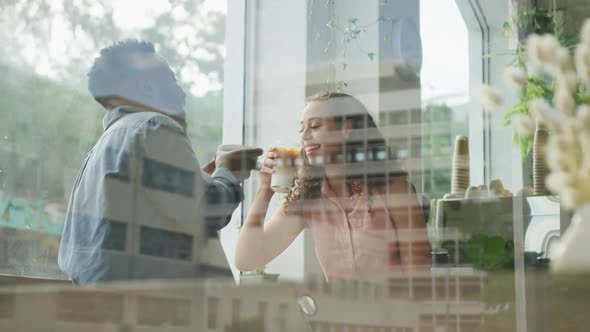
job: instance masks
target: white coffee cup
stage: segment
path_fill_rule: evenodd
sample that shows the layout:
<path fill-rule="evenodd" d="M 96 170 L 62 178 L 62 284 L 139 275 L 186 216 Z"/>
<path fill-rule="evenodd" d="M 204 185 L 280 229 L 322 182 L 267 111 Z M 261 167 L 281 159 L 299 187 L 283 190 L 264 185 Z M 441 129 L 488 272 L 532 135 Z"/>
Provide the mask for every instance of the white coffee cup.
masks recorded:
<path fill-rule="evenodd" d="M 280 168 L 276 169 L 272 176 L 271 181 L 271 187 L 275 192 L 284 193 L 288 193 L 291 189 L 297 176 L 297 168 Z"/>
<path fill-rule="evenodd" d="M 271 179 L 271 187 L 273 191 L 281 193 L 288 193 L 291 189 L 297 176 L 298 168 L 301 162 L 300 155 L 301 148 L 291 147 L 277 147 L 276 152 L 278 155 L 276 164 Z"/>

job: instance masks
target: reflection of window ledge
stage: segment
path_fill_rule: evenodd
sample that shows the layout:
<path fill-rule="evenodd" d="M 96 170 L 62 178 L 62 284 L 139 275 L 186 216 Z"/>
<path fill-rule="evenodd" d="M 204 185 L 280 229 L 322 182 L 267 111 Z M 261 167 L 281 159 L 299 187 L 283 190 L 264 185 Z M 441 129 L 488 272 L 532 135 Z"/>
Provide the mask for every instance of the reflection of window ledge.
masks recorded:
<path fill-rule="evenodd" d="M 263 273 L 245 273 L 240 275 L 240 285 L 259 284 L 273 282 L 277 281 L 280 275 L 281 274 L 267 273 Z"/>

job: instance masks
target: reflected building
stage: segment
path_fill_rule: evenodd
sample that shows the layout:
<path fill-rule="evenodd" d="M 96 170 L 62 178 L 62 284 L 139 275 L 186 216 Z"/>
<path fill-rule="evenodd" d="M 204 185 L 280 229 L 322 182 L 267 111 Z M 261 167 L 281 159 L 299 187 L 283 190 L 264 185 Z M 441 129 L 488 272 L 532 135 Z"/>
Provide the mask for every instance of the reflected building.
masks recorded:
<path fill-rule="evenodd" d="M 487 274 L 467 269 L 436 268 L 429 272 L 392 276 L 378 280 L 340 280 L 329 283 L 322 282 L 322 277 L 310 275 L 304 284 L 268 283 L 239 287 L 213 282 L 201 284 L 189 283 L 149 283 L 103 285 L 95 288 L 48 287 L 40 289 L 3 290 L 0 294 L 0 329 L 8 331 L 31 331 L 50 326 L 59 331 L 191 331 L 269 331 L 286 332 L 290 331 L 379 332 L 479 331 L 483 324 L 486 310 L 481 298 L 486 282 Z M 317 312 L 312 317 L 301 313 L 297 300 L 303 294 L 311 296 L 315 301 Z"/>

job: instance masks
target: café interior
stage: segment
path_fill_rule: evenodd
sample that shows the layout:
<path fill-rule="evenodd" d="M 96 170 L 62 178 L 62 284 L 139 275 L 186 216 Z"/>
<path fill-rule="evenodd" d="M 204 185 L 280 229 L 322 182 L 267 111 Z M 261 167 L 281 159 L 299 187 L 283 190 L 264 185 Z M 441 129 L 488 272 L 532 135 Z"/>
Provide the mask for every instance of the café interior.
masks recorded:
<path fill-rule="evenodd" d="M 276 331 L 343 332 L 590 331 L 586 306 L 590 301 L 590 253 L 590 194 L 586 184 L 590 182 L 590 147 L 590 0 L 154 0 L 145 1 L 15 0 L 1 6 L 0 91 L 0 222 L 0 331 Z M 188 229 L 172 219 L 130 221 L 110 229 L 111 247 L 102 251 L 139 259 L 159 277 L 132 278 L 80 284 L 59 267 L 60 244 L 69 207 L 85 157 L 103 133 L 104 109 L 87 90 L 92 63 L 104 47 L 128 39 L 149 41 L 170 66 L 186 96 L 185 133 L 201 166 L 220 154 L 220 146 L 258 146 L 264 151 L 248 178 L 241 182 L 243 198 L 223 227 L 203 237 L 201 223 Z M 367 112 L 361 119 L 344 115 L 330 138 L 340 154 L 313 156 L 321 132 L 308 115 L 331 102 L 310 96 L 345 95 L 336 110 L 348 109 L 347 99 Z M 277 226 L 267 242 L 255 238 L 252 231 L 263 186 L 273 179 L 260 224 Z M 292 194 L 304 186 L 302 170 L 323 169 L 324 184 L 318 197 Z M 335 166 L 362 184 L 343 192 L 325 190 Z M 295 205 L 302 208 L 300 229 L 293 233 L 294 219 L 281 219 L 281 209 Z M 272 173 L 264 173 L 270 154 L 279 146 L 292 149 L 289 157 L 277 155 Z M 368 211 L 356 221 L 352 202 L 368 197 Z M 204 268 L 196 277 L 172 277 L 175 270 Z M 378 182 L 386 188 L 378 195 L 368 188 Z M 390 207 L 408 198 L 414 206 Z M 403 183 L 401 192 L 393 192 L 397 179 Z M 274 242 L 281 242 L 273 254 L 267 254 Z M 259 252 L 251 249 L 263 241 Z"/>

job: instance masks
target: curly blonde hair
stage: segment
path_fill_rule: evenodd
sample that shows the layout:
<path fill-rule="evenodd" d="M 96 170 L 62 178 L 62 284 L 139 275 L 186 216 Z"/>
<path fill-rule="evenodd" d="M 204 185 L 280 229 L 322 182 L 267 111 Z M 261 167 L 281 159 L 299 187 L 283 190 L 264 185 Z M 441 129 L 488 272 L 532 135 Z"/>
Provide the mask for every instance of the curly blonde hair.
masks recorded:
<path fill-rule="evenodd" d="M 352 195 L 355 187 L 367 188 L 369 192 L 369 199 L 374 192 L 382 192 L 390 176 L 407 176 L 407 173 L 392 165 L 392 155 L 387 146 L 385 139 L 379 130 L 373 118 L 366 108 L 359 100 L 348 94 L 333 92 L 324 92 L 312 96 L 307 99 L 307 104 L 314 102 L 321 102 L 326 104 L 328 111 L 336 122 L 336 126 L 340 128 L 348 121 L 352 121 L 352 131 L 356 131 L 358 135 L 351 135 L 352 137 L 342 142 L 343 150 L 345 154 L 343 165 L 354 163 L 361 166 L 365 171 L 360 174 L 346 174 L 345 179 L 348 195 Z M 303 164 L 299 171 L 293 187 L 287 196 L 283 206 L 285 211 L 294 208 L 297 203 L 301 204 L 305 201 L 318 199 L 322 196 L 321 189 L 325 176 L 324 167 L 311 165 L 302 148 L 301 155 Z M 380 172 L 368 172 L 368 163 L 375 163 L 375 149 L 380 149 L 379 159 L 384 167 Z M 355 161 L 354 154 L 359 152 L 366 157 Z M 373 160 L 369 160 L 368 156 L 373 156 Z M 334 100 L 338 103 L 330 103 Z"/>

